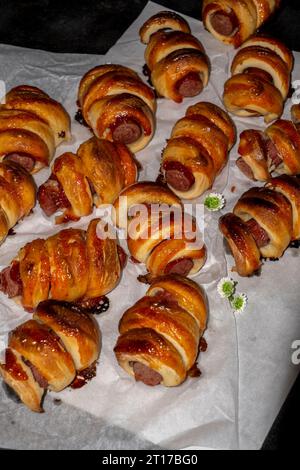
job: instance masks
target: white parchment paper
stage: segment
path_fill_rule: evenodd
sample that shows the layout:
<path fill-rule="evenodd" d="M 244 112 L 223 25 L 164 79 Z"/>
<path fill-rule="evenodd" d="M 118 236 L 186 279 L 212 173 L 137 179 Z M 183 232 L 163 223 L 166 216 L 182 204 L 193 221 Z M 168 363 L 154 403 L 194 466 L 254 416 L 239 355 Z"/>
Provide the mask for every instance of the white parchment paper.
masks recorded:
<path fill-rule="evenodd" d="M 36 415 L 9 400 L 1 389 L 0 394 L 0 446 L 20 448 L 157 448 L 256 449 L 260 447 L 276 416 L 299 370 L 291 361 L 293 341 L 300 338 L 298 270 L 300 252 L 291 248 L 278 263 L 266 263 L 260 277 L 242 279 L 229 272 L 234 262 L 229 254 L 226 261 L 222 238 L 217 229 L 219 214 L 206 214 L 204 220 L 198 220 L 199 224 L 205 226 L 204 233 L 209 255 L 207 265 L 195 279 L 204 286 L 209 300 L 210 315 L 206 337 L 209 349 L 200 355 L 199 364 L 202 374 L 201 379 L 189 379 L 179 387 L 170 390 L 162 387 L 149 388 L 130 379 L 117 364 L 113 352 L 118 333 L 117 324 L 123 312 L 145 293 L 147 287 L 137 282 L 136 277 L 143 269 L 129 262 L 118 286 L 109 296 L 112 307 L 98 318 L 103 337 L 103 346 L 96 378 L 81 389 L 48 394 L 44 416 Z M 90 136 L 90 132 L 75 121 L 77 87 L 82 74 L 93 66 L 108 62 L 130 66 L 142 75 L 144 47 L 139 41 L 138 31 L 143 22 L 153 14 L 165 8 L 149 2 L 141 14 L 106 56 L 67 54 L 58 54 L 0 45 L 0 79 L 4 81 L 8 90 L 15 85 L 26 83 L 38 86 L 63 103 L 72 117 L 73 142 L 58 148 L 57 155 L 69 150 L 73 151 Z M 221 97 L 234 51 L 218 42 L 204 30 L 202 22 L 187 17 L 193 33 L 203 42 L 212 64 L 212 73 L 209 85 L 199 98 L 187 99 L 179 105 L 167 100 L 158 100 L 157 131 L 151 144 L 136 155 L 143 167 L 139 180 L 154 180 L 158 173 L 161 152 L 176 120 L 183 116 L 188 106 L 202 99 L 222 106 Z M 16 227 L 16 235 L 8 238 L 0 248 L 0 268 L 6 266 L 24 243 L 37 237 L 46 237 L 62 228 L 53 224 L 53 219 L 46 218 L 37 206 L 32 214 Z M 232 150 L 230 163 L 216 181 L 213 190 L 225 193 L 227 201 L 226 211 L 231 209 L 236 200 L 252 184 L 235 169 L 236 147 Z M 239 282 L 237 290 L 249 294 L 248 310 L 236 317 L 226 302 L 218 297 L 215 284 L 228 272 Z M 1 293 L 0 298 L 0 347 L 4 345 L 7 332 L 30 316 Z M 265 129 L 262 119 L 234 119 L 239 132 L 250 127 Z M 91 219 L 102 213 L 98 208 L 92 215 L 71 226 L 85 227 Z M 300 77 L 300 54 L 295 54 L 296 62 L 293 79 Z M 47 178 L 50 170 L 44 170 L 35 177 L 39 185 Z M 60 407 L 53 406 L 54 397 L 63 401 Z M 284 114 L 289 117 L 290 102 Z"/>

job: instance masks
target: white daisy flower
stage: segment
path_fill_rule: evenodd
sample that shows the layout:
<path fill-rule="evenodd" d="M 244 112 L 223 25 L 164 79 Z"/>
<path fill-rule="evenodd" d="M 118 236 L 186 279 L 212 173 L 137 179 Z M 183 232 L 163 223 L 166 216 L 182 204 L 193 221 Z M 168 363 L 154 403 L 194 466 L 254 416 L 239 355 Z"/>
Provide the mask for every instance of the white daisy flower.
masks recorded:
<path fill-rule="evenodd" d="M 240 313 L 244 311 L 246 307 L 248 302 L 248 298 L 246 294 L 242 293 L 234 297 L 230 302 L 231 306 L 234 311 L 234 313 Z"/>
<path fill-rule="evenodd" d="M 217 289 L 219 294 L 222 298 L 226 298 L 228 299 L 232 297 L 235 293 L 236 285 L 237 283 L 232 279 L 228 277 L 223 277 L 219 282 L 217 286 Z"/>
<path fill-rule="evenodd" d="M 210 211 L 214 212 L 223 209 L 226 203 L 225 198 L 222 194 L 218 193 L 211 193 L 205 198 L 204 202 L 204 206 Z"/>

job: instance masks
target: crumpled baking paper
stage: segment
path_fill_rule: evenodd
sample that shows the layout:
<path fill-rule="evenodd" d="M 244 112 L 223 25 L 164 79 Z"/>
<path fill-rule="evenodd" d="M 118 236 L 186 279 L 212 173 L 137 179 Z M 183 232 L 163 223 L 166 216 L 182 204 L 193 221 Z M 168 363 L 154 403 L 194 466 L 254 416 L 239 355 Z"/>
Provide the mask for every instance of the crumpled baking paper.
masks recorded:
<path fill-rule="evenodd" d="M 58 394 L 48 393 L 45 403 L 45 414 L 37 415 L 10 400 L 0 387 L 0 446 L 9 448 L 124 449 L 259 449 L 289 391 L 299 370 L 291 361 L 293 341 L 300 338 L 300 324 L 299 315 L 300 293 L 298 286 L 299 252 L 291 248 L 278 263 L 266 262 L 260 277 L 243 279 L 230 272 L 234 262 L 230 254 L 226 254 L 218 227 L 219 213 L 206 213 L 199 223 L 204 229 L 204 235 L 209 255 L 208 262 L 195 280 L 204 286 L 209 300 L 209 322 L 205 337 L 208 343 L 208 351 L 200 354 L 198 364 L 202 372 L 200 379 L 189 379 L 180 387 L 169 389 L 162 387 L 149 388 L 127 376 L 117 364 L 113 351 L 118 334 L 118 323 L 124 311 L 145 293 L 147 287 L 135 280 L 144 268 L 128 262 L 119 285 L 109 296 L 111 305 L 107 312 L 97 317 L 103 336 L 103 347 L 95 379 L 79 390 L 66 390 Z M 72 118 L 72 142 L 58 147 L 57 155 L 77 149 L 80 143 L 90 137 L 90 132 L 74 120 L 77 89 L 81 76 L 93 66 L 109 62 L 127 65 L 142 74 L 144 47 L 139 41 L 138 31 L 143 22 L 153 14 L 166 8 L 149 2 L 139 17 L 105 56 L 50 53 L 4 45 L 0 45 L 1 80 L 5 82 L 7 90 L 16 85 L 26 83 L 38 86 L 63 103 Z M 157 130 L 151 145 L 136 155 L 143 167 L 139 180 L 154 180 L 158 174 L 161 152 L 176 120 L 183 116 L 188 106 L 199 101 L 209 101 L 222 106 L 221 98 L 225 81 L 229 75 L 230 64 L 235 52 L 217 41 L 204 29 L 201 22 L 191 18 L 187 18 L 193 32 L 203 43 L 213 65 L 209 85 L 199 97 L 185 100 L 179 105 L 167 100 L 158 99 Z M 16 235 L 9 237 L 0 248 L 0 268 L 5 267 L 25 243 L 37 237 L 47 237 L 63 228 L 44 216 L 37 204 L 32 214 L 15 228 Z M 225 193 L 227 205 L 223 212 L 230 210 L 238 197 L 252 185 L 235 166 L 237 151 L 237 146 L 231 152 L 230 163 L 214 183 L 213 191 Z M 216 288 L 218 280 L 228 274 L 238 281 L 238 291 L 249 295 L 248 309 L 242 314 L 233 314 L 227 301 L 220 298 Z M 7 332 L 31 316 L 1 293 L 0 301 L 0 345 L 5 346 Z M 240 119 L 234 118 L 239 132 L 250 127 L 265 129 L 263 119 Z M 68 226 L 86 228 L 91 219 L 101 214 L 101 209 L 96 209 L 92 215 Z M 43 170 L 35 177 L 38 184 L 47 179 L 50 170 Z M 296 53 L 294 79 L 300 76 L 300 55 Z M 287 103 L 285 117 L 289 118 L 290 101 Z M 202 203 L 203 197 L 194 202 Z"/>

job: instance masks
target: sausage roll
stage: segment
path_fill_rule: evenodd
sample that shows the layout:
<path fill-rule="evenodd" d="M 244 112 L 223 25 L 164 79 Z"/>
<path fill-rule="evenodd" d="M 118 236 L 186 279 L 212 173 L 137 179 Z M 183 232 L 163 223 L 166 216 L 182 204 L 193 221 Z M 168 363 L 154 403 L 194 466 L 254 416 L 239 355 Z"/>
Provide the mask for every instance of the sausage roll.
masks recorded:
<path fill-rule="evenodd" d="M 227 214 L 220 218 L 219 226 L 232 251 L 235 260 L 237 272 L 242 276 L 250 276 L 259 270 L 261 265 L 260 258 L 278 259 L 282 256 L 291 242 L 300 239 L 300 180 L 296 177 L 284 175 L 270 179 L 265 188 L 253 188 L 244 193 L 233 209 L 233 213 Z"/>
<path fill-rule="evenodd" d="M 261 36 L 254 36 L 245 42 L 234 58 L 231 69 L 232 76 L 225 84 L 223 100 L 227 110 L 239 116 L 264 116 L 265 122 L 269 123 L 281 116 L 290 89 L 291 75 L 293 64 L 293 55 L 281 42 L 276 39 L 268 38 Z"/>
<path fill-rule="evenodd" d="M 241 133 L 239 147 L 238 151 L 240 155 L 237 161 L 237 165 L 242 172 L 250 179 L 261 181 L 267 181 L 273 172 L 278 174 L 297 175 L 300 173 L 300 135 L 294 108 L 292 115 L 295 122 L 284 120 L 278 120 L 263 132 L 251 129 Z"/>
<path fill-rule="evenodd" d="M 36 199 L 36 187 L 32 176 L 21 166 L 10 160 L 5 160 L 0 163 L 0 243 L 2 243 L 12 228 L 24 217 L 28 215 L 35 205 Z"/>
<path fill-rule="evenodd" d="M 189 26 L 184 19 L 175 13 L 162 11 L 147 20 L 140 30 L 140 37 L 142 42 L 147 45 L 145 52 L 145 58 L 147 70 L 151 76 L 151 81 L 159 96 L 170 99 L 178 103 L 182 102 L 184 97 L 190 97 L 198 95 L 208 83 L 210 72 L 210 63 L 208 58 L 201 43 L 197 38 L 190 34 L 190 30 Z"/>
<path fill-rule="evenodd" d="M 80 146 L 76 155 L 69 152 L 62 155 L 55 160 L 50 177 L 38 190 L 38 199 L 41 207 L 47 216 L 50 216 L 59 210 L 63 210 L 63 214 L 55 218 L 57 223 L 62 223 L 71 220 L 76 220 L 91 213 L 94 204 L 98 207 L 102 204 L 112 204 L 121 190 L 136 181 L 138 170 L 134 157 L 126 145 L 119 143 L 114 143 L 93 137 Z"/>
<path fill-rule="evenodd" d="M 151 275 L 159 275 L 173 273 L 184 275 L 191 275 L 197 273 L 203 266 L 206 260 L 206 249 L 203 243 L 201 235 L 194 219 L 184 212 L 179 198 L 167 188 L 156 183 L 142 182 L 133 185 L 122 191 L 114 204 L 114 212 L 115 222 L 118 227 L 126 230 L 127 236 L 128 249 L 135 260 L 146 265 L 147 269 Z"/>
<path fill-rule="evenodd" d="M 127 144 L 132 152 L 136 152 L 146 147 L 152 138 L 155 130 L 155 120 L 156 102 L 153 90 L 141 80 L 137 73 L 130 69 L 120 65 L 109 64 L 96 67 L 86 73 L 81 80 L 78 93 L 78 103 L 84 120 L 91 128 L 97 137 L 120 143 Z"/>
<path fill-rule="evenodd" d="M 119 364 L 128 374 L 134 377 L 136 381 L 141 381 L 147 385 L 152 386 L 160 384 L 169 387 L 180 385 L 187 377 L 189 371 L 195 364 L 199 351 L 199 342 L 206 328 L 207 316 L 207 308 L 203 290 L 194 282 L 177 275 L 169 275 L 158 278 L 153 282 L 143 298 L 125 312 L 119 323 L 119 329 L 120 335 L 114 350 Z"/>
<path fill-rule="evenodd" d="M 202 19 L 207 30 L 217 39 L 227 44 L 238 47 L 243 43 L 261 27 L 278 7 L 280 4 L 280 0 L 203 0 Z"/>
<path fill-rule="evenodd" d="M 99 219 L 95 219 L 90 222 L 87 231 L 76 229 L 69 229 L 63 230 L 45 240 L 37 239 L 26 244 L 7 268 L 0 273 L 0 290 L 11 298 L 19 299 L 26 310 L 31 311 L 41 302 L 49 298 L 71 302 L 79 302 L 91 299 L 102 302 L 101 298 L 115 287 L 119 281 L 125 260 L 122 250 L 111 236 L 101 236 L 104 224 Z"/>
<path fill-rule="evenodd" d="M 5 97 L 5 104 L 0 107 L 0 159 L 10 159 L 24 166 L 29 172 L 34 173 L 38 171 L 43 167 L 48 166 L 55 153 L 55 148 L 61 143 L 70 139 L 70 118 L 62 105 L 50 97 L 43 91 L 35 87 L 24 85 L 13 88 Z"/>
<path fill-rule="evenodd" d="M 294 123 L 298 130 L 299 132 L 300 130 L 300 104 L 296 105 L 293 105 L 291 109 L 291 114 L 293 123 Z"/>
<path fill-rule="evenodd" d="M 76 388 L 83 385 L 89 379 L 96 375 L 96 362 L 99 357 L 101 346 L 101 337 L 99 328 L 93 317 L 83 310 L 76 309 L 67 303 L 49 300 L 39 304 L 31 320 L 25 322 L 10 333 L 4 363 L 0 365 L 0 374 L 8 386 L 14 390 L 24 404 L 31 410 L 37 412 L 43 412 L 42 399 L 47 389 L 58 392 L 69 386 Z"/>
<path fill-rule="evenodd" d="M 211 187 L 217 175 L 227 163 L 229 152 L 235 143 L 236 133 L 235 125 L 227 113 L 217 106 L 211 103 L 201 102 L 188 108 L 185 117 L 176 123 L 162 155 L 161 173 L 169 188 L 172 189 L 177 196 L 184 199 L 192 199 L 198 197 Z"/>

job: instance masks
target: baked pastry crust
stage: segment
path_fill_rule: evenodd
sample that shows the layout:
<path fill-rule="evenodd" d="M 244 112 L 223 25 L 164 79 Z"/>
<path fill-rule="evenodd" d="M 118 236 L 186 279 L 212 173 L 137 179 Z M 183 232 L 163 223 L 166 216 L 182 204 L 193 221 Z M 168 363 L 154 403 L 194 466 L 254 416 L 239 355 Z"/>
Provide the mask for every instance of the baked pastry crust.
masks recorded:
<path fill-rule="evenodd" d="M 114 132 L 120 124 L 133 123 L 137 126 L 140 132 L 133 139 L 126 141 L 126 137 L 122 136 L 122 142 L 126 143 L 132 152 L 136 152 L 143 149 L 151 140 L 155 131 L 155 120 L 156 102 L 153 90 L 141 80 L 137 73 L 130 68 L 114 64 L 107 64 L 105 65 L 97 66 L 86 73 L 81 80 L 78 93 L 78 102 L 83 116 L 86 122 L 92 129 L 96 136 L 111 141 L 117 141 Z"/>
<path fill-rule="evenodd" d="M 264 188 L 253 188 L 243 194 L 233 209 L 233 213 L 229 213 L 220 218 L 219 227 L 229 245 L 235 259 L 236 269 L 241 276 L 250 276 L 259 270 L 261 265 L 260 258 L 276 259 L 281 257 L 292 241 L 299 240 L 300 236 L 300 183 L 298 177 L 283 175 L 269 180 Z"/>
<path fill-rule="evenodd" d="M 280 4 L 280 0 L 203 0 L 202 19 L 206 28 L 215 38 L 224 43 L 235 47 L 239 47 L 243 43 L 264 24 Z M 223 22 L 218 17 L 216 22 L 214 21 L 215 15 L 223 17 Z M 224 18 L 231 23 L 224 26 Z"/>
<path fill-rule="evenodd" d="M 187 109 L 186 116 L 178 121 L 175 125 L 162 155 L 161 172 L 169 187 L 177 196 L 183 199 L 194 199 L 211 187 L 216 177 L 226 164 L 228 159 L 228 154 L 235 142 L 236 134 L 235 125 L 227 113 L 217 106 L 211 103 L 204 102 L 200 102 Z M 187 170 L 190 176 L 186 176 L 190 181 L 182 183 L 181 179 Z M 173 167 L 177 173 L 171 179 L 169 169 L 173 172 Z"/>
<path fill-rule="evenodd" d="M 96 361 L 98 360 L 101 348 L 101 334 L 98 326 L 94 318 L 83 310 L 65 302 L 59 302 L 52 300 L 48 300 L 39 304 L 32 319 L 22 324 L 10 333 L 4 363 L 0 365 L 0 374 L 5 382 L 12 388 L 26 406 L 34 412 L 43 412 L 42 401 L 44 394 L 47 389 L 58 392 L 73 383 L 76 374 L 80 376 L 95 366 Z"/>
<path fill-rule="evenodd" d="M 114 350 L 119 364 L 126 372 L 149 385 L 154 385 L 160 383 L 168 387 L 180 385 L 186 378 L 188 371 L 195 363 L 199 349 L 199 342 L 206 326 L 207 310 L 204 294 L 201 288 L 194 282 L 181 277 L 172 275 L 163 277 L 153 281 L 145 296 L 137 301 L 135 305 L 126 311 L 120 321 L 119 328 L 120 335 Z M 135 363 L 141 364 L 148 370 L 142 379 L 135 372 Z M 158 378 L 157 382 L 153 384 L 153 373 L 154 379 Z"/>
<path fill-rule="evenodd" d="M 20 166 L 12 161 L 7 160 L 0 163 L 0 243 L 2 243 L 8 234 L 10 229 L 14 227 L 21 219 L 29 214 L 35 205 L 36 199 L 36 186 L 34 181 L 30 174 Z"/>
<path fill-rule="evenodd" d="M 58 300 L 71 302 L 96 298 L 103 296 L 113 289 L 119 281 L 123 266 L 123 261 L 116 238 L 105 236 L 106 225 L 99 219 L 93 219 L 89 225 L 87 231 L 76 229 L 66 229 L 61 231 L 45 240 L 37 239 L 26 244 L 19 252 L 17 256 L 1 274 L 1 288 L 3 292 L 19 300 L 19 294 L 10 295 L 8 290 L 2 280 L 8 268 L 12 276 L 11 281 L 18 284 L 22 304 L 26 310 L 31 311 L 41 302 L 50 298 Z M 18 275 L 14 274 L 13 270 L 17 271 Z"/>
<path fill-rule="evenodd" d="M 201 92 L 203 88 L 207 86 L 209 80 L 210 70 L 210 63 L 202 44 L 196 37 L 191 34 L 190 29 L 185 20 L 178 15 L 168 12 L 163 11 L 148 19 L 142 27 L 140 31 L 141 41 L 147 45 L 145 52 L 145 59 L 146 65 L 151 74 L 151 81 L 158 95 L 172 100 L 178 103 L 182 102 L 184 97 L 195 96 Z"/>

